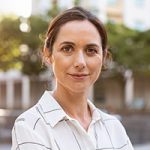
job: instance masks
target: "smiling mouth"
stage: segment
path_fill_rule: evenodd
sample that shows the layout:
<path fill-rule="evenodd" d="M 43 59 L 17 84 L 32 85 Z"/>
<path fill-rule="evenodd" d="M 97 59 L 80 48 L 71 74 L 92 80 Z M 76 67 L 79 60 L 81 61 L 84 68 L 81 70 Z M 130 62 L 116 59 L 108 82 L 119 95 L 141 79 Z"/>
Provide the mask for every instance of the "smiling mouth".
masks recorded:
<path fill-rule="evenodd" d="M 88 74 L 67 74 L 70 76 L 74 79 L 79 80 L 83 80 L 90 75 Z"/>

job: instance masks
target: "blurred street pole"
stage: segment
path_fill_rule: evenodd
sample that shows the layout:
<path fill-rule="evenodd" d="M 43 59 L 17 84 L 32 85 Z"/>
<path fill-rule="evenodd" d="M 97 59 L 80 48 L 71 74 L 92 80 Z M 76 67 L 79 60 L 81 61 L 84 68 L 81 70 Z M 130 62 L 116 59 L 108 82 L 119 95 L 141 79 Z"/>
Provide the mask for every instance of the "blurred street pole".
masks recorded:
<path fill-rule="evenodd" d="M 14 86 L 13 85 L 14 81 L 10 78 L 6 81 L 6 108 L 10 108 L 9 109 L 13 108 L 14 98 Z"/>
<path fill-rule="evenodd" d="M 22 108 L 26 109 L 26 107 L 27 109 L 30 103 L 30 81 L 28 76 L 23 76 L 22 81 Z"/>
<path fill-rule="evenodd" d="M 130 70 L 126 70 L 125 73 L 124 77 L 125 75 L 125 100 L 126 106 L 130 106 L 132 103 L 134 96 L 134 80 L 132 75 L 132 71 Z"/>

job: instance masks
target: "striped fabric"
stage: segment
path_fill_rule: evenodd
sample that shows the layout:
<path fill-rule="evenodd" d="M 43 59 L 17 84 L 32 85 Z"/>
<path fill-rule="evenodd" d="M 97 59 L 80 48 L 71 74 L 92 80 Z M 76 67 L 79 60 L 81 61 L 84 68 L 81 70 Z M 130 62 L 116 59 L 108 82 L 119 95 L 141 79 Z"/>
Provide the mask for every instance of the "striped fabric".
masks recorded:
<path fill-rule="evenodd" d="M 128 137 L 123 127 L 119 121 L 115 117 L 102 112 L 98 109 L 88 100 L 88 103 L 92 112 L 92 120 L 88 129 L 86 132 L 83 127 L 79 123 L 78 121 L 68 116 L 57 102 L 51 95 L 51 92 L 45 90 L 45 92 L 37 104 L 22 114 L 16 119 L 12 132 L 12 146 L 11 150 L 133 150 L 132 146 Z"/>

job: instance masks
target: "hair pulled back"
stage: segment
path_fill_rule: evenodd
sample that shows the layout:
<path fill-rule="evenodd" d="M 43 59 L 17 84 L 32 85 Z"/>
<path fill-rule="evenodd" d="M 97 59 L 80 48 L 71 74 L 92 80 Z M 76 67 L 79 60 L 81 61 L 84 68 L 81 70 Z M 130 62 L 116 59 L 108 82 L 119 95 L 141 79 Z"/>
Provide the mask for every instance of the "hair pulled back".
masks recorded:
<path fill-rule="evenodd" d="M 104 52 L 107 47 L 107 34 L 103 24 L 102 23 L 97 17 L 88 11 L 84 9 L 81 7 L 73 7 L 73 8 L 66 10 L 60 14 L 58 15 L 50 22 L 46 36 L 44 48 L 45 49 L 46 47 L 48 50 L 49 55 L 51 54 L 53 49 L 53 45 L 57 37 L 59 31 L 64 24 L 70 21 L 79 20 L 87 20 L 93 24 L 95 26 L 99 33 L 101 40 L 102 45 L 102 49 Z M 44 51 L 46 50 L 43 50 L 43 53 L 48 53 Z M 44 55 L 45 57 L 45 54 Z"/>

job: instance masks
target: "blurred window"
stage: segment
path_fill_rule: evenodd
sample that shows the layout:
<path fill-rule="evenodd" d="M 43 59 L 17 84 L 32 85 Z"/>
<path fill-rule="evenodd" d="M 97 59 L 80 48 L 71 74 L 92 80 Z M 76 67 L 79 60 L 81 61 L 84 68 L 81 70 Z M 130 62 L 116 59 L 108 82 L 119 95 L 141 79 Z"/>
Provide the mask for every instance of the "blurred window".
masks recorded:
<path fill-rule="evenodd" d="M 145 0 L 134 0 L 134 5 L 135 3 L 136 7 L 139 7 L 140 8 L 144 6 Z"/>
<path fill-rule="evenodd" d="M 118 2 L 118 0 L 107 0 L 108 6 L 115 6 Z"/>

